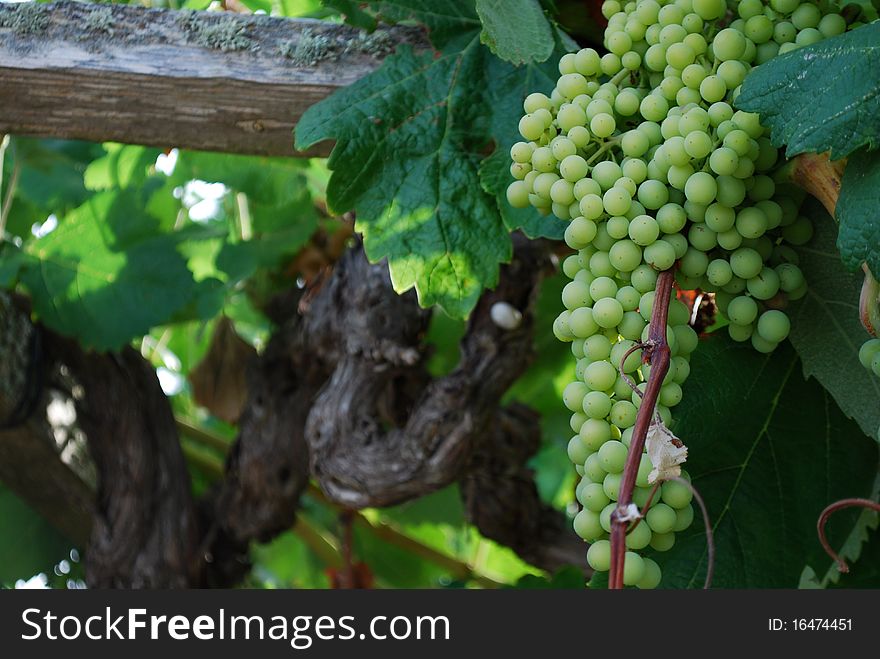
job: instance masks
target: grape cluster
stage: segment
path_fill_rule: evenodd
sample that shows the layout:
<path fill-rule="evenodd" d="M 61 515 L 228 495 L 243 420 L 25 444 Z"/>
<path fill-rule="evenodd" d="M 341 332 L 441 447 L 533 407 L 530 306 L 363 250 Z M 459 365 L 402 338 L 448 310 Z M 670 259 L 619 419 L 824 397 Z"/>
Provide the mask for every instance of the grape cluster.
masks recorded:
<path fill-rule="evenodd" d="M 870 339 L 861 346 L 859 353 L 859 359 L 864 368 L 873 373 L 875 376 L 880 377 L 880 339 Z"/>
<path fill-rule="evenodd" d="M 557 338 L 570 342 L 577 362 L 577 380 L 564 389 L 564 403 L 573 412 L 568 453 L 582 478 L 576 495 L 583 508 L 574 521 L 577 532 L 590 543 L 588 561 L 595 570 L 608 570 L 610 520 L 636 415 L 650 367 L 642 364 L 637 342 L 646 339 L 658 272 L 675 268 L 678 288 L 712 293 L 734 340 L 749 341 L 757 351 L 770 352 L 787 337 L 791 326 L 783 308 L 806 293 L 806 283 L 793 247 L 808 243 L 814 231 L 809 220 L 798 213 L 802 194 L 789 184 L 775 182 L 772 174 L 782 160 L 757 115 L 733 109 L 739 88 L 751 68 L 781 53 L 846 31 L 846 21 L 825 2 L 726 0 L 606 0 L 602 9 L 608 21 L 604 56 L 589 48 L 563 56 L 559 64 L 560 77 L 550 97 L 537 92 L 526 97 L 519 130 L 524 140 L 511 147 L 513 181 L 506 192 L 512 207 L 532 207 L 568 222 L 564 241 L 577 252 L 563 262 L 563 271 L 572 281 L 562 290 L 564 309 L 553 325 Z M 677 482 L 666 482 L 643 520 L 627 535 L 627 548 L 667 550 L 693 517 L 689 490 Z M 681 401 L 681 386 L 689 374 L 689 356 L 698 343 L 686 305 L 672 297 L 667 332 L 673 362 L 661 390 L 657 412 L 667 426 L 672 423 L 670 409 Z M 652 588 L 660 582 L 658 565 L 629 551 L 624 565 L 624 584 Z M 649 459 L 643 455 L 633 502 L 642 507 L 648 496 Z"/>

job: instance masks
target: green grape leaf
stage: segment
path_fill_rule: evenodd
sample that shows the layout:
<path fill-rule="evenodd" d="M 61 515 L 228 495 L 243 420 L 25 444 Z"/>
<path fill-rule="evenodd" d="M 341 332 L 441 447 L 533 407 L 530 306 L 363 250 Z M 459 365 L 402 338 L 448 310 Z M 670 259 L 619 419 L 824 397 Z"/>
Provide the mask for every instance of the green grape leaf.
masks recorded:
<path fill-rule="evenodd" d="M 21 251 L 11 243 L 0 243 L 0 288 L 11 288 L 17 280 L 19 272 L 25 260 Z"/>
<path fill-rule="evenodd" d="M 382 515 L 397 525 L 442 524 L 457 527 L 463 527 L 465 523 L 465 514 L 458 486 L 454 484 L 440 490 L 406 503 L 388 508 L 382 510 Z"/>
<path fill-rule="evenodd" d="M 852 269 L 858 268 L 863 262 L 867 262 L 873 274 L 880 273 L 880 222 L 877 217 L 880 212 L 880 151 L 870 152 L 862 148 L 849 158 L 843 177 L 841 189 L 835 213 L 840 225 L 838 240 L 841 256 L 845 264 Z"/>
<path fill-rule="evenodd" d="M 8 182 L 16 177 L 15 193 L 7 214 L 6 233 L 28 240 L 32 237 L 32 227 L 44 223 L 49 215 L 63 213 L 83 203 L 91 193 L 84 186 L 83 173 L 89 163 L 104 153 L 101 145 L 84 142 L 56 140 L 42 140 L 20 137 L 14 137 L 4 160 L 3 182 Z"/>
<path fill-rule="evenodd" d="M 584 585 L 584 575 L 582 571 L 575 566 L 568 566 L 561 569 L 549 577 L 534 575 L 526 575 L 520 578 L 512 588 L 520 590 L 557 589 L 583 589 Z"/>
<path fill-rule="evenodd" d="M 44 573 L 51 576 L 53 567 L 62 560 L 67 558 L 72 544 L 23 501 L 6 488 L 0 486 L 0 517 L 3 521 L 4 532 L 0 534 L 0 584 L 13 585 L 19 579 L 26 580 L 37 574 Z"/>
<path fill-rule="evenodd" d="M 83 345 L 100 350 L 118 349 L 133 338 L 168 320 L 192 300 L 198 290 L 185 261 L 176 248 L 179 237 L 172 234 L 157 235 L 158 221 L 144 213 L 142 196 L 131 190 L 98 193 L 82 206 L 65 216 L 56 230 L 44 237 L 27 245 L 28 258 L 21 271 L 21 279 L 31 294 L 36 312 L 47 325 L 59 332 L 76 337 Z"/>
<path fill-rule="evenodd" d="M 499 263 L 511 257 L 511 244 L 494 200 L 479 187 L 478 170 L 487 130 L 485 110 L 476 91 L 484 81 L 487 54 L 475 35 L 463 49 L 436 56 L 432 53 L 415 54 L 408 48 L 400 48 L 378 71 L 306 111 L 296 130 L 297 148 L 303 149 L 320 141 L 334 138 L 338 141 L 328 161 L 333 173 L 328 186 L 328 204 L 338 212 L 354 208 L 357 213 L 356 229 L 364 234 L 366 252 L 373 262 L 388 257 L 394 288 L 400 293 L 415 286 L 422 306 L 438 304 L 456 318 L 469 314 L 484 287 L 496 285 Z"/>
<path fill-rule="evenodd" d="M 863 368 L 858 359 L 858 351 L 863 342 L 869 338 L 859 319 L 859 299 L 862 277 L 843 270 L 835 243 L 835 224 L 818 202 L 811 202 L 803 209 L 813 220 L 815 235 L 808 245 L 798 249 L 800 260 L 809 288 L 806 297 L 795 303 L 790 311 L 792 324 L 791 341 L 800 355 L 805 376 L 814 377 L 826 388 L 846 415 L 856 420 L 865 434 L 876 438 L 880 424 L 880 380 Z"/>
<path fill-rule="evenodd" d="M 143 185 L 153 172 L 158 155 L 163 152 L 158 149 L 145 147 L 110 143 L 105 145 L 106 155 L 91 162 L 85 171 L 84 178 L 85 185 L 88 189 L 97 191 Z"/>
<path fill-rule="evenodd" d="M 377 20 L 373 15 L 361 8 L 362 3 L 358 0 L 323 0 L 323 4 L 327 7 L 335 10 L 341 14 L 346 23 L 356 27 L 370 31 L 374 30 L 377 25 Z"/>
<path fill-rule="evenodd" d="M 247 238 L 233 242 L 227 241 L 222 247 L 217 257 L 216 265 L 233 283 L 252 275 L 257 269 L 274 267 L 286 256 L 292 256 L 307 242 L 317 228 L 318 218 L 305 175 L 307 165 L 300 161 L 288 159 L 253 157 L 195 152 L 181 152 L 171 180 L 171 185 L 181 185 L 192 179 L 223 183 L 235 193 L 245 194 L 247 199 L 238 199 L 239 208 L 245 211 L 248 217 Z"/>
<path fill-rule="evenodd" d="M 873 513 L 873 526 L 865 529 L 866 541 L 861 547 L 861 551 L 855 561 L 849 561 L 850 571 L 845 574 L 838 573 L 839 577 L 828 586 L 834 588 L 866 588 L 875 589 L 880 588 L 880 528 L 878 528 L 876 513 Z"/>
<path fill-rule="evenodd" d="M 760 114 L 762 123 L 771 128 L 771 139 L 776 146 L 787 145 L 788 158 L 800 153 L 830 151 L 833 159 L 844 157 L 865 144 L 872 148 L 880 144 L 880 23 L 875 22 L 839 36 L 792 51 L 754 69 L 747 77 L 736 103 L 739 108 Z"/>
<path fill-rule="evenodd" d="M 561 240 L 567 223 L 551 215 L 542 215 L 532 207 L 521 209 L 514 208 L 507 202 L 506 191 L 512 179 L 510 172 L 510 148 L 521 139 L 518 130 L 518 122 L 523 113 L 522 100 L 531 92 L 542 92 L 549 95 L 555 85 L 559 73 L 554 63 L 567 49 L 560 39 L 557 46 L 553 62 L 516 69 L 505 67 L 505 74 L 493 78 L 486 90 L 493 132 L 497 145 L 495 150 L 480 166 L 480 181 L 484 190 L 495 197 L 503 221 L 510 231 L 521 230 L 530 238 L 543 237 Z"/>
<path fill-rule="evenodd" d="M 863 435 L 856 424 L 846 418 L 826 391 L 814 380 L 804 380 L 796 352 L 786 343 L 770 355 L 759 354 L 748 345 L 736 344 L 724 336 L 711 336 L 693 355 L 691 376 L 684 388 L 684 403 L 675 409 L 677 420 L 673 430 L 690 449 L 686 467 L 708 508 L 716 544 L 714 586 L 720 588 L 796 588 L 806 563 L 816 571 L 826 568 L 828 560 L 816 537 L 816 520 L 827 504 L 844 497 L 870 495 L 878 465 L 878 445 Z M 692 527 L 679 535 L 671 551 L 652 555 L 663 568 L 663 588 L 701 588 L 705 577 L 707 553 L 704 527 L 698 511 Z M 838 547 L 853 527 L 859 512 L 843 511 L 829 520 L 829 540 Z"/>
<path fill-rule="evenodd" d="M 369 0 L 357 4 L 369 8 L 377 19 L 389 23 L 412 21 L 425 25 L 433 46 L 441 49 L 464 33 L 468 33 L 480 28 L 480 20 L 475 10 L 473 0 Z M 351 5 L 356 4 L 347 0 L 325 0 L 325 4 L 351 16 Z M 362 10 L 359 15 L 355 15 L 357 22 L 353 24 L 363 27 L 365 22 Z"/>
<path fill-rule="evenodd" d="M 475 29 L 441 53 L 416 53 L 404 46 L 377 71 L 308 110 L 296 128 L 296 147 L 301 150 L 323 140 L 337 140 L 328 164 L 333 173 L 327 188 L 328 204 L 337 212 L 356 209 L 358 231 L 363 233 L 368 257 L 375 262 L 387 257 L 396 291 L 401 292 L 414 287 L 423 306 L 438 304 L 454 317 L 464 317 L 470 312 L 484 287 L 493 287 L 497 281 L 499 263 L 509 259 L 512 251 L 507 229 L 521 227 L 522 216 L 507 214 L 498 161 L 480 176 L 481 162 L 492 150 L 506 151 L 515 140 L 516 118 L 527 89 L 545 88 L 552 81 L 550 64 L 518 69 L 492 56 L 480 43 Z M 535 215 L 524 215 L 533 235 L 545 233 Z M 492 196 L 484 190 L 487 180 Z"/>
<path fill-rule="evenodd" d="M 537 0 L 476 0 L 476 11 L 483 25 L 481 41 L 489 47 L 495 55 L 516 65 L 531 62 L 543 62 L 550 57 L 554 49 L 554 42 L 551 26 Z"/>

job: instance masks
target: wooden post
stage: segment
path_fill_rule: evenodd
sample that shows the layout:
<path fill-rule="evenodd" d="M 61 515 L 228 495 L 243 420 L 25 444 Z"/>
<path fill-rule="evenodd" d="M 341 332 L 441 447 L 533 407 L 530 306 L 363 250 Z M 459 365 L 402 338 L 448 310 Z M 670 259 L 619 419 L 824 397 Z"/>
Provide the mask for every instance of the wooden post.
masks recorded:
<path fill-rule="evenodd" d="M 422 32 L 400 27 L 381 29 L 370 35 L 343 25 L 221 12 L 186 12 L 125 6 L 61 2 L 54 4 L 0 4 L 0 133 L 126 143 L 275 156 L 327 155 L 330 145 L 324 144 L 302 155 L 294 152 L 292 129 L 308 107 L 375 70 L 401 41 L 423 47 Z"/>

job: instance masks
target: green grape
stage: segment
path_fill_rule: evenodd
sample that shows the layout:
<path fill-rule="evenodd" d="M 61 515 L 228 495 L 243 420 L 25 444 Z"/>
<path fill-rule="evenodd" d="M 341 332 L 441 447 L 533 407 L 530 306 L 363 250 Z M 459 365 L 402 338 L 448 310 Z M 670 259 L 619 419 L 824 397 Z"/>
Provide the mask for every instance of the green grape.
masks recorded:
<path fill-rule="evenodd" d="M 702 277 L 707 271 L 709 259 L 705 252 L 689 247 L 681 259 L 680 264 L 680 272 L 689 277 Z"/>
<path fill-rule="evenodd" d="M 761 300 L 768 300 L 774 297 L 779 291 L 779 277 L 773 269 L 763 267 L 758 276 L 752 278 L 747 281 L 747 291 L 755 298 Z"/>
<path fill-rule="evenodd" d="M 864 368 L 870 370 L 872 369 L 873 360 L 877 354 L 880 354 L 880 339 L 870 339 L 862 345 L 859 351 L 859 359 Z"/>
<path fill-rule="evenodd" d="M 674 509 L 680 509 L 685 508 L 689 504 L 693 497 L 691 490 L 683 484 L 677 481 L 665 481 L 661 487 L 661 496 L 662 502 Z"/>
<path fill-rule="evenodd" d="M 605 419 L 611 411 L 613 403 L 610 397 L 605 393 L 601 391 L 590 391 L 583 399 L 583 409 L 589 418 L 598 419 Z"/>
<path fill-rule="evenodd" d="M 529 194 L 528 185 L 522 181 L 515 181 L 508 186 L 506 194 L 508 202 L 513 208 L 527 208 L 529 205 Z"/>
<path fill-rule="evenodd" d="M 597 482 L 591 482 L 583 487 L 579 494 L 578 499 L 585 509 L 599 514 L 610 502 L 610 500 L 605 494 L 601 484 Z"/>
<path fill-rule="evenodd" d="M 603 298 L 615 297 L 618 290 L 618 286 L 612 278 L 601 276 L 595 278 L 589 286 L 590 296 L 595 300 L 599 300 Z"/>
<path fill-rule="evenodd" d="M 642 454 L 637 474 L 636 483 L 637 488 L 649 488 L 648 477 L 650 473 L 653 469 L 653 465 L 650 460 L 647 454 Z M 645 504 L 636 503 L 641 507 Z"/>
<path fill-rule="evenodd" d="M 610 137 L 616 128 L 616 123 L 613 116 L 611 114 L 601 113 L 594 116 L 590 122 L 590 129 L 593 134 L 601 138 Z"/>
<path fill-rule="evenodd" d="M 722 287 L 722 292 L 734 295 L 741 293 L 746 290 L 746 280 L 738 277 L 734 276 L 728 284 Z"/>
<path fill-rule="evenodd" d="M 732 322 L 728 327 L 728 334 L 734 341 L 743 342 L 750 340 L 754 330 L 753 325 L 750 324 L 746 325 L 740 325 Z"/>
<path fill-rule="evenodd" d="M 553 332 L 557 339 L 564 342 L 571 341 L 575 338 L 574 337 L 568 325 L 568 319 L 570 315 L 570 311 L 564 311 L 556 318 L 553 324 Z"/>
<path fill-rule="evenodd" d="M 582 217 L 576 217 L 571 221 L 566 229 L 564 237 L 567 244 L 574 249 L 581 249 L 588 246 L 595 239 L 597 232 L 597 227 L 595 223 Z"/>
<path fill-rule="evenodd" d="M 800 5 L 792 12 L 791 21 L 798 30 L 804 30 L 808 28 L 814 28 L 819 25 L 821 18 L 821 12 L 818 6 L 809 3 L 805 3 Z"/>
<path fill-rule="evenodd" d="M 742 33 L 732 28 L 725 28 L 716 35 L 712 42 L 712 53 L 718 61 L 735 60 L 741 59 L 746 50 L 746 41 Z"/>
<path fill-rule="evenodd" d="M 621 473 L 608 473 L 603 481 L 603 488 L 607 496 L 612 500 L 616 501 L 618 497 L 621 479 Z"/>
<path fill-rule="evenodd" d="M 604 531 L 601 526 L 599 520 L 599 515 L 595 512 L 583 508 L 575 517 L 573 521 L 573 526 L 575 531 L 580 537 L 589 542 L 594 541 L 603 535 Z"/>
<path fill-rule="evenodd" d="M 647 264 L 639 265 L 632 273 L 630 281 L 633 287 L 639 292 L 644 294 L 655 289 L 657 278 L 657 271 Z"/>
<path fill-rule="evenodd" d="M 752 298 L 745 296 L 740 296 L 733 299 L 728 306 L 727 315 L 731 322 L 740 325 L 749 325 L 757 319 L 758 311 L 758 306 Z"/>
<path fill-rule="evenodd" d="M 598 451 L 599 462 L 603 469 L 610 474 L 618 474 L 622 473 L 627 457 L 627 447 L 617 440 L 610 440 L 603 444 Z"/>
<path fill-rule="evenodd" d="M 623 584 L 629 586 L 634 586 L 645 576 L 645 566 L 642 557 L 631 551 L 627 551 L 625 554 L 623 572 Z M 669 4 L 664 9 L 671 7 Z"/>
<path fill-rule="evenodd" d="M 645 518 L 646 523 L 654 533 L 661 534 L 666 534 L 672 532 L 676 523 L 676 510 L 664 503 L 655 503 L 648 511 Z"/>
<path fill-rule="evenodd" d="M 752 347 L 759 352 L 766 354 L 773 352 L 779 344 L 767 340 L 759 334 L 755 333 L 752 336 Z"/>
<path fill-rule="evenodd" d="M 811 239 L 813 235 L 813 226 L 808 218 L 801 216 L 790 225 L 784 227 L 782 233 L 784 239 L 794 245 L 799 246 L 807 244 Z"/>
<path fill-rule="evenodd" d="M 687 221 L 687 217 L 682 207 L 675 203 L 666 203 L 657 210 L 656 217 L 656 222 L 660 231 L 666 234 L 671 234 L 676 233 L 683 229 Z"/>
<path fill-rule="evenodd" d="M 605 298 L 595 302 L 593 309 L 593 316 L 596 323 L 603 328 L 612 328 L 617 326 L 623 318 L 624 311 L 622 305 L 614 298 Z"/>
<path fill-rule="evenodd" d="M 615 297 L 621 304 L 625 312 L 633 312 L 637 309 L 641 295 L 632 285 L 620 287 Z"/>
<path fill-rule="evenodd" d="M 757 332 L 760 337 L 769 342 L 774 343 L 778 343 L 784 340 L 788 335 L 790 331 L 790 321 L 788 317 L 784 312 L 777 310 L 770 310 L 763 313 L 759 318 L 757 324 Z"/>
<path fill-rule="evenodd" d="M 582 282 L 576 280 L 566 284 L 562 292 L 562 301 L 566 308 L 570 310 L 575 308 L 587 306 L 592 302 L 589 293 L 589 287 Z"/>
<path fill-rule="evenodd" d="M 653 533 L 650 545 L 654 550 L 661 552 L 669 551 L 674 545 L 675 541 L 675 537 L 674 533 L 659 534 Z"/>
<path fill-rule="evenodd" d="M 702 251 L 707 252 L 714 248 L 718 242 L 718 234 L 705 224 L 693 224 L 688 233 L 688 240 L 693 247 Z"/>
<path fill-rule="evenodd" d="M 759 253 L 753 249 L 746 247 L 741 247 L 732 253 L 730 257 L 730 263 L 732 271 L 736 276 L 747 280 L 758 275 L 761 271 L 763 266 L 763 261 Z"/>
<path fill-rule="evenodd" d="M 645 248 L 644 253 L 644 261 L 659 271 L 666 270 L 672 267 L 675 261 L 675 250 L 669 243 L 663 240 L 658 240 Z"/>
<path fill-rule="evenodd" d="M 583 443 L 579 435 L 575 435 L 569 442 L 567 448 L 567 453 L 571 462 L 575 464 L 584 464 L 590 454 L 590 450 Z"/>
<path fill-rule="evenodd" d="M 550 199 L 556 204 L 568 207 L 574 202 L 573 184 L 563 179 L 558 179 L 552 184 L 550 191 Z"/>
<path fill-rule="evenodd" d="M 584 445 L 591 451 L 597 451 L 607 441 L 611 439 L 611 427 L 606 421 L 598 419 L 587 419 L 582 426 L 579 432 L 579 436 Z M 596 465 L 601 468 L 601 464 Z"/>
<path fill-rule="evenodd" d="M 638 200 L 646 209 L 655 210 L 659 209 L 665 205 L 668 201 L 669 195 L 667 187 L 660 181 L 648 179 L 641 183 L 638 189 Z"/>
<path fill-rule="evenodd" d="M 736 214 L 733 209 L 716 202 L 708 206 L 704 215 L 704 220 L 708 228 L 717 233 L 729 231 L 735 225 Z"/>
<path fill-rule="evenodd" d="M 839 14 L 827 14 L 821 18 L 818 25 L 818 29 L 823 36 L 827 38 L 840 35 L 846 30 L 846 20 Z"/>
<path fill-rule="evenodd" d="M 600 361 L 608 359 L 612 346 L 611 341 L 605 336 L 601 334 L 597 334 L 590 337 L 584 341 L 584 355 L 593 361 Z"/>
<path fill-rule="evenodd" d="M 651 559 L 647 558 L 643 558 L 644 571 L 641 580 L 635 584 L 638 589 L 649 590 L 657 588 L 660 584 L 662 579 L 662 574 L 661 569 L 657 563 Z"/>
<path fill-rule="evenodd" d="M 563 402 L 570 411 L 575 412 L 582 410 L 583 399 L 589 390 L 583 382 L 575 382 L 570 383 L 566 386 L 563 392 Z"/>
<path fill-rule="evenodd" d="M 682 356 L 677 356 L 672 359 L 672 361 L 674 368 L 674 381 L 681 385 L 684 383 L 689 376 L 690 372 L 690 365 L 687 359 Z"/>
<path fill-rule="evenodd" d="M 584 381 L 592 390 L 599 391 L 606 391 L 612 387 L 617 377 L 617 371 L 608 361 L 598 361 L 590 364 L 585 371 L 585 377 Z M 578 411 L 581 407 L 580 403 L 577 408 L 571 411 Z M 580 401 L 582 404 L 583 397 Z"/>
<path fill-rule="evenodd" d="M 693 521 L 694 515 L 694 509 L 690 504 L 684 507 L 676 510 L 676 523 L 673 529 L 674 532 L 681 532 L 689 528 Z"/>
<path fill-rule="evenodd" d="M 629 428 L 634 426 L 636 422 L 637 412 L 637 408 L 630 401 L 620 400 L 614 404 L 611 413 L 611 420 L 618 428 L 623 429 Z M 624 383 L 627 389 L 629 389 L 629 385 Z"/>
<path fill-rule="evenodd" d="M 594 452 L 589 455 L 584 463 L 584 475 L 590 479 L 593 483 L 601 484 L 603 481 L 606 474 L 601 468 L 598 462 L 598 457 Z"/>
<path fill-rule="evenodd" d="M 651 530 L 645 522 L 641 522 L 626 534 L 625 539 L 625 545 L 628 549 L 635 550 L 640 550 L 646 548 L 650 543 L 652 536 Z"/>
<path fill-rule="evenodd" d="M 732 270 L 728 261 L 724 259 L 715 259 L 708 264 L 706 272 L 706 276 L 711 283 L 716 286 L 721 287 L 729 283 L 733 275 Z"/>
<path fill-rule="evenodd" d="M 593 310 L 589 307 L 580 307 L 573 310 L 568 318 L 568 328 L 573 338 L 586 339 L 593 336 L 600 329 L 593 316 Z"/>
<path fill-rule="evenodd" d="M 590 567 L 595 571 L 604 572 L 610 570 L 611 550 L 609 540 L 599 540 L 591 544 L 587 552 L 587 561 Z"/>
<path fill-rule="evenodd" d="M 610 161 L 603 161 L 596 164 L 593 168 L 591 175 L 594 181 L 600 185 L 602 190 L 608 190 L 612 188 L 616 182 L 622 175 L 622 171 L 619 165 Z"/>
<path fill-rule="evenodd" d="M 709 75 L 700 83 L 699 90 L 700 95 L 706 102 L 711 103 L 721 101 L 727 95 L 728 86 L 723 78 L 719 75 Z"/>
<path fill-rule="evenodd" d="M 717 185 L 715 179 L 712 175 L 705 172 L 696 172 L 688 178 L 684 190 L 687 199 L 700 204 L 709 204 L 716 199 L 717 192 Z"/>
<path fill-rule="evenodd" d="M 660 230 L 658 223 L 655 219 L 647 215 L 640 215 L 633 219 L 628 228 L 629 235 L 633 242 L 638 245 L 645 246 L 653 245 L 659 236 Z"/>

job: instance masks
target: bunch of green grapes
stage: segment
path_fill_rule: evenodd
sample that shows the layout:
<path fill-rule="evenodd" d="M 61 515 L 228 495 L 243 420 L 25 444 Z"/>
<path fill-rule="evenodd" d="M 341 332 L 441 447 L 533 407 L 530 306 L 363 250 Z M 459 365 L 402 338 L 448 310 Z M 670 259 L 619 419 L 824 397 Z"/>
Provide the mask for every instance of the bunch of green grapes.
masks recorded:
<path fill-rule="evenodd" d="M 574 521 L 577 532 L 591 544 L 587 560 L 596 571 L 608 570 L 608 533 L 629 441 L 650 366 L 641 364 L 641 350 L 629 351 L 647 335 L 658 272 L 675 268 L 678 287 L 712 292 L 735 341 L 749 341 L 757 351 L 770 352 L 787 337 L 791 323 L 782 309 L 807 291 L 794 247 L 812 238 L 812 224 L 798 213 L 803 194 L 772 177 L 781 160 L 757 115 L 733 109 L 740 86 L 752 67 L 793 49 L 846 31 L 846 21 L 825 2 L 740 0 L 641 0 L 622 3 L 606 0 L 605 56 L 589 48 L 565 55 L 559 63 L 560 77 L 550 97 L 537 92 L 526 97 L 519 129 L 523 139 L 511 148 L 513 180 L 506 194 L 513 207 L 532 206 L 568 222 L 564 240 L 577 252 L 564 261 L 563 270 L 571 280 L 562 293 L 565 309 L 554 322 L 555 336 L 570 343 L 577 362 L 577 380 L 564 389 L 564 403 L 573 412 L 568 452 L 582 478 L 576 492 L 583 509 Z M 664 483 L 646 516 L 626 537 L 629 549 L 668 549 L 693 518 L 689 490 L 677 482 Z M 689 356 L 699 342 L 685 305 L 672 297 L 667 332 L 673 362 L 661 388 L 657 412 L 667 426 L 672 424 L 671 409 L 681 401 L 681 386 L 689 374 Z M 628 551 L 623 583 L 650 589 L 659 583 L 661 573 L 655 562 Z M 650 463 L 644 454 L 633 502 L 642 507 L 647 500 Z"/>

